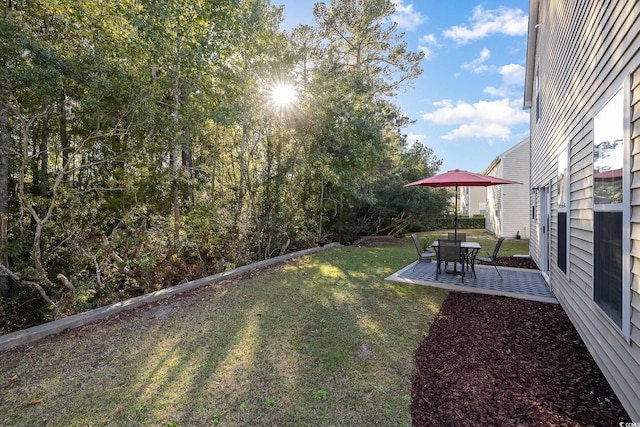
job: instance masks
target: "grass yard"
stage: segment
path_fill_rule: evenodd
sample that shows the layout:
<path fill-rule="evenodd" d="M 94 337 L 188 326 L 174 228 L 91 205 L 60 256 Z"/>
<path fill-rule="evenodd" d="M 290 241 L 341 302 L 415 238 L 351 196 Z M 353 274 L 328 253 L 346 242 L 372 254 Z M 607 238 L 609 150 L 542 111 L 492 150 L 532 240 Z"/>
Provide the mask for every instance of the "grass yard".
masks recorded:
<path fill-rule="evenodd" d="M 385 282 L 383 278 L 416 260 L 415 248 L 409 238 L 402 245 L 385 247 L 343 247 L 314 254 L 243 279 L 220 283 L 93 325 L 41 341 L 34 345 L 0 353 L 0 426 L 206 426 L 273 425 L 410 426 L 411 380 L 415 353 L 447 293 L 433 288 Z"/>
<path fill-rule="evenodd" d="M 482 248 L 480 255 L 487 256 L 485 250 L 491 255 L 497 242 L 497 237 L 488 233 L 483 229 L 459 229 L 457 233 L 466 233 L 468 241 L 478 241 Z M 503 257 L 513 256 L 517 254 L 521 255 L 525 255 L 529 253 L 529 239 L 523 239 L 517 240 L 515 239 L 505 239 L 501 247 L 498 256 Z M 429 243 L 442 238 L 446 239 L 449 232 L 454 233 L 453 229 L 449 230 L 439 230 L 421 233 L 417 233 L 424 244 Z"/>

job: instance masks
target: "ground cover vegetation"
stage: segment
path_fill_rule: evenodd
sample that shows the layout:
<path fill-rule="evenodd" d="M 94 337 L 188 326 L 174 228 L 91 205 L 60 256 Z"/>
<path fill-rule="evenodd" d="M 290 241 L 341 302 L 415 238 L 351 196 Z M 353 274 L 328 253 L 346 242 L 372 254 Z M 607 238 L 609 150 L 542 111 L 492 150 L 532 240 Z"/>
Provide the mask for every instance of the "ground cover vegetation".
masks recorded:
<path fill-rule="evenodd" d="M 427 336 L 415 352 L 416 368 L 414 372 L 412 392 L 412 418 L 414 426 L 444 426 L 467 425 L 500 426 L 592 426 L 623 425 L 632 421 L 560 305 L 496 296 L 451 292 L 445 301 Z"/>
<path fill-rule="evenodd" d="M 395 239 L 404 243 L 388 247 L 344 247 L 331 249 L 237 279 L 223 282 L 125 313 L 114 318 L 41 340 L 37 343 L 0 353 L 0 425 L 80 426 L 93 425 L 125 426 L 272 425 L 411 426 L 411 386 L 415 350 L 423 339 L 447 294 L 444 290 L 389 282 L 382 280 L 416 258 L 410 239 Z"/>
<path fill-rule="evenodd" d="M 428 147 L 409 141 L 399 132 L 408 119 L 392 102 L 392 97 L 420 74 L 422 54 L 409 51 L 402 35 L 388 19 L 395 6 L 389 1 L 317 3 L 314 12 L 316 23 L 281 32 L 282 9 L 262 0 L 215 2 L 203 0 L 126 0 L 115 2 L 96 0 L 13 0 L 4 3 L 0 24 L 0 334 L 149 292 L 171 284 L 329 241 L 349 242 L 362 235 L 398 234 L 411 229 L 428 229 L 430 222 L 446 208 L 447 190 L 402 188 L 402 184 L 434 174 L 441 164 Z M 279 96 L 288 84 L 295 88 L 296 102 L 289 104 Z"/>
<path fill-rule="evenodd" d="M 492 254 L 497 242 L 497 238 L 483 229 L 457 229 L 458 233 L 462 233 L 466 234 L 466 239 L 472 241 L 478 242 L 482 248 L 481 255 L 484 256 Z M 499 257 L 512 257 L 515 255 L 527 255 L 529 252 L 529 239 L 505 239 L 498 254 Z M 448 233 L 454 233 L 454 229 L 445 229 L 441 230 L 434 230 L 416 233 L 419 237 L 424 248 L 430 247 L 431 243 L 435 240 L 448 238 Z"/>
<path fill-rule="evenodd" d="M 503 297 L 460 292 L 450 292 L 435 319 L 430 325 L 428 334 L 415 351 L 415 365 L 412 383 L 411 415 L 414 426 L 497 425 L 502 426 L 583 426 L 618 425 L 631 420 L 560 305 Z M 527 258 L 512 256 L 527 253 L 528 240 L 507 239 L 502 245 L 499 254 L 499 264 L 504 266 L 537 269 L 535 263 Z M 360 244 L 367 247 L 388 249 L 414 243 L 406 238 L 375 237 L 362 240 Z M 496 237 L 480 230 L 462 229 L 469 240 L 477 241 L 491 253 L 497 241 Z M 424 244 L 445 236 L 453 229 L 419 233 Z"/>

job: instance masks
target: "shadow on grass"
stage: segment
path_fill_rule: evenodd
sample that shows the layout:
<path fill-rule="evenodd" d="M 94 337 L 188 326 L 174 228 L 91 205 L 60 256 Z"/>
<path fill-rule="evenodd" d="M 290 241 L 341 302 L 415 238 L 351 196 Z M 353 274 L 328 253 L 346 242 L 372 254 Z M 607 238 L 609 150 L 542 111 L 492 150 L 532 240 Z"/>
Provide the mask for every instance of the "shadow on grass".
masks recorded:
<path fill-rule="evenodd" d="M 1 355 L 0 378 L 20 378 L 3 385 L 8 391 L 0 401 L 0 424 L 17 425 L 35 424 L 60 425 L 151 425 L 155 426 L 226 425 L 410 425 L 410 395 L 413 354 L 447 293 L 423 287 L 392 284 L 382 279 L 414 259 L 411 245 L 394 248 L 338 248 L 291 262 L 238 283 L 223 283 L 154 305 L 114 320 L 89 327 L 82 333 L 69 333 L 52 342 Z M 41 396 L 42 403 L 28 404 L 34 396 Z"/>

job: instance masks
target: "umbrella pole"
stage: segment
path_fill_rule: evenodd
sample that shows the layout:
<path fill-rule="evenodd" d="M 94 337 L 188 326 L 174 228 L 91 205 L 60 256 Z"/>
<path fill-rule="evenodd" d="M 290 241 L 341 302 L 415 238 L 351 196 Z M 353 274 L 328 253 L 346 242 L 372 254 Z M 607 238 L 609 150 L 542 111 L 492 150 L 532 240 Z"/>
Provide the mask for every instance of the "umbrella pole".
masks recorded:
<path fill-rule="evenodd" d="M 455 193 L 455 205 L 454 210 L 455 208 L 454 215 L 454 240 L 457 240 L 457 232 L 458 214 L 457 210 L 458 204 L 458 185 L 456 182 Z"/>
<path fill-rule="evenodd" d="M 455 191 L 455 196 L 454 217 L 454 240 L 457 240 L 457 232 L 458 214 L 457 210 L 458 204 L 458 185 L 456 182 Z M 458 272 L 457 267 L 457 262 L 454 262 L 454 269 L 449 273 L 455 274 L 459 273 Z M 464 269 L 464 265 L 461 265 L 461 268 Z"/>

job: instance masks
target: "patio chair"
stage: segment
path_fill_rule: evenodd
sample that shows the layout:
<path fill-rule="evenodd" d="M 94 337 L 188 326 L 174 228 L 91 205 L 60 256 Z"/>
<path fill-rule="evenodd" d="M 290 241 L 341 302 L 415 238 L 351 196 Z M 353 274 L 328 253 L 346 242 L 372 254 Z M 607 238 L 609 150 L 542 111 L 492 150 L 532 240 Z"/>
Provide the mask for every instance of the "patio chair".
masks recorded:
<path fill-rule="evenodd" d="M 448 235 L 448 239 L 451 240 L 459 240 L 462 242 L 466 242 L 467 240 L 467 234 L 465 233 L 450 233 L 449 231 Z M 466 266 L 468 272 L 469 270 L 471 260 L 469 252 L 467 249 L 463 249 L 464 252 L 466 257 L 465 262 L 466 260 Z"/>
<path fill-rule="evenodd" d="M 441 263 L 445 262 L 445 269 L 448 262 L 453 262 L 454 265 L 459 263 L 461 267 L 460 272 L 463 284 L 464 282 L 465 271 L 464 266 L 465 255 L 461 247 L 461 240 L 439 240 L 437 255 L 436 280 L 437 280 L 441 271 Z"/>
<path fill-rule="evenodd" d="M 418 262 L 431 262 L 431 261 L 435 256 L 436 258 L 436 253 L 431 251 L 427 251 L 423 250 L 420 242 L 419 239 L 416 234 L 412 234 L 411 236 L 412 238 L 418 254 Z M 414 267 L 415 269 L 415 264 Z"/>
<path fill-rule="evenodd" d="M 474 268 L 476 260 L 486 263 L 492 264 L 498 273 L 501 279 L 502 279 L 500 272 L 495 263 L 498 253 L 503 242 L 504 238 L 500 237 L 497 242 L 492 255 L 490 257 L 486 257 L 474 256 L 471 262 L 472 270 L 474 274 L 474 278 L 476 276 L 475 272 L 475 268 Z"/>
<path fill-rule="evenodd" d="M 451 240 L 459 240 L 463 242 L 466 241 L 467 234 L 465 233 L 448 233 L 448 239 Z"/>

